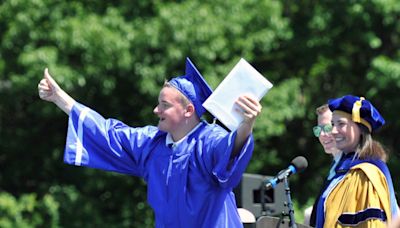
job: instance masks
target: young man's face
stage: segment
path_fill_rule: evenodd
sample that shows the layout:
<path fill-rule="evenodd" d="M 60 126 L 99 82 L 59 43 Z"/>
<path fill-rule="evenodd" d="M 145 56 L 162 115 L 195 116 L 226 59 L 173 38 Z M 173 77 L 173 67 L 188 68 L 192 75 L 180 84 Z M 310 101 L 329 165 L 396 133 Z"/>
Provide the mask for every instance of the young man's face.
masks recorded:
<path fill-rule="evenodd" d="M 318 137 L 320 142 L 324 149 L 326 153 L 334 155 L 336 152 L 337 151 L 336 144 L 335 140 L 331 133 L 332 132 L 327 132 L 321 131 L 320 136 Z M 332 113 L 329 109 L 327 110 L 321 114 L 318 115 L 318 126 L 331 125 L 332 115 Z"/>
<path fill-rule="evenodd" d="M 180 126 L 185 120 L 186 106 L 185 108 L 182 102 L 182 94 L 176 89 L 172 87 L 164 87 L 160 92 L 158 100 L 158 105 L 154 108 L 153 112 L 159 117 L 158 128 L 163 131 L 168 132 L 172 134 L 178 130 Z"/>

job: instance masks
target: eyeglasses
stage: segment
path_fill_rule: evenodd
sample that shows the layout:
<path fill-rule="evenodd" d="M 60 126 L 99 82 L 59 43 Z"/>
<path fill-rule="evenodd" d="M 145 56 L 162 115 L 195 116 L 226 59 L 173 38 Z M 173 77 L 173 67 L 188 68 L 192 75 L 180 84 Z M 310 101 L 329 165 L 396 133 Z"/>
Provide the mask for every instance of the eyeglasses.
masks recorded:
<path fill-rule="evenodd" d="M 334 127 L 330 124 L 325 124 L 327 125 L 321 125 L 323 126 L 318 125 L 313 127 L 313 132 L 315 136 L 315 137 L 319 137 L 320 136 L 322 131 L 324 131 L 326 133 L 331 133 L 333 128 Z"/>

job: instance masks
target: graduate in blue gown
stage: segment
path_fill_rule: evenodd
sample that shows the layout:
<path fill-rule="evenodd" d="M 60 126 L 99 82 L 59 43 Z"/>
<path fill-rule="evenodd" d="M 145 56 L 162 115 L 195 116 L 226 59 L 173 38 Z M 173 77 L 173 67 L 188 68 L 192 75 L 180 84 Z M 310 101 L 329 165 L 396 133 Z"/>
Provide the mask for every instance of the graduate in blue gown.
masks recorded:
<path fill-rule="evenodd" d="M 245 95 L 240 96 L 236 104 L 245 118 L 236 131 L 228 132 L 217 124 L 210 124 L 200 118 L 205 111 L 202 105 L 212 91 L 191 61 L 187 58 L 185 75 L 174 78 L 165 84 L 159 94 L 158 103 L 153 112 L 160 118 L 157 126 L 131 127 L 115 119 L 106 119 L 93 110 L 77 102 L 61 89 L 46 68 L 44 75 L 38 86 L 40 98 L 54 103 L 69 115 L 68 131 L 64 157 L 66 163 L 78 166 L 84 166 L 142 177 L 147 183 L 147 199 L 155 213 L 156 227 L 242 227 L 232 190 L 239 182 L 251 157 L 254 143 L 252 133 L 254 123 L 261 110 L 261 106 L 257 100 Z"/>

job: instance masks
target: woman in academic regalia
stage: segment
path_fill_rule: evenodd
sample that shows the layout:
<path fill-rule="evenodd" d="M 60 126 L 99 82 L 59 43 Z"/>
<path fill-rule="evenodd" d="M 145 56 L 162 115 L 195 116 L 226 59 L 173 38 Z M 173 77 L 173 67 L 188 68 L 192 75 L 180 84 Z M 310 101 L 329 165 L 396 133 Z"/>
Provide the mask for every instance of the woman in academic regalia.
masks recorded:
<path fill-rule="evenodd" d="M 386 164 L 387 154 L 379 142 L 373 140 L 371 134 L 384 125 L 385 121 L 376 108 L 367 100 L 362 97 L 347 95 L 342 97 L 329 100 L 329 108 L 333 112 L 332 119 L 333 128 L 332 133 L 335 139 L 337 148 L 343 152 L 341 159 L 335 170 L 336 174 L 327 186 L 319 199 L 317 207 L 317 220 L 316 227 L 386 227 L 398 213 L 398 207 L 395 196 L 392 181 L 389 170 Z"/>

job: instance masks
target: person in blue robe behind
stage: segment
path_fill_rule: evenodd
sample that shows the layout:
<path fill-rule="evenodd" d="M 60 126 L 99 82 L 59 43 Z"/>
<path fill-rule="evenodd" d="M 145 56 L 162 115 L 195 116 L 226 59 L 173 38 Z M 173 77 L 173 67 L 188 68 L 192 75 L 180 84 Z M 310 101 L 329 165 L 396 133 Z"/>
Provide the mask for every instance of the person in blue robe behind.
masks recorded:
<path fill-rule="evenodd" d="M 154 211 L 156 227 L 242 227 L 232 190 L 239 182 L 252 155 L 254 144 L 252 133 L 253 125 L 262 108 L 257 100 L 247 95 L 241 95 L 236 102 L 237 107 L 245 118 L 236 131 L 228 132 L 217 124 L 210 124 L 200 118 L 205 111 L 202 105 L 212 91 L 191 61 L 187 57 L 185 75 L 176 77 L 165 83 L 159 94 L 158 103 L 153 112 L 159 117 L 158 126 L 131 127 L 115 119 L 106 119 L 93 110 L 77 102 L 64 91 L 51 76 L 46 67 L 44 77 L 38 84 L 39 97 L 46 101 L 52 102 L 69 115 L 68 129 L 64 157 L 64 161 L 69 164 L 88 167 L 142 177 L 147 182 L 147 199 Z"/>

